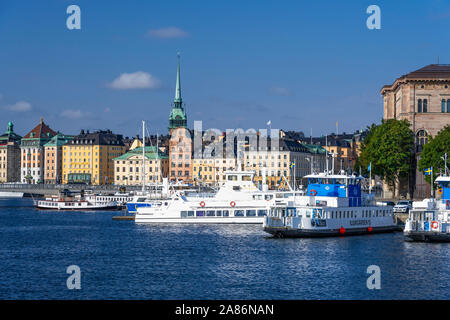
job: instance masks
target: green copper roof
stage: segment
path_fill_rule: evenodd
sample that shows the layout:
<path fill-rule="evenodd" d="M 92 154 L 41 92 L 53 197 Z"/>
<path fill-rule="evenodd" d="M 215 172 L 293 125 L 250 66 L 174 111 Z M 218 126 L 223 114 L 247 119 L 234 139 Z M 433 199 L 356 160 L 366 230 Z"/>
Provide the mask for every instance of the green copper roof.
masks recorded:
<path fill-rule="evenodd" d="M 145 155 L 146 159 L 150 160 L 161 159 L 168 159 L 168 155 L 158 149 L 158 153 L 157 151 L 156 153 L 157 147 L 153 146 L 146 146 L 145 149 Z M 127 160 L 131 157 L 136 156 L 142 156 L 142 147 L 138 147 L 138 148 L 133 149 L 122 155 L 113 159 L 114 160 Z"/>
<path fill-rule="evenodd" d="M 182 106 L 181 90 L 180 67 L 180 55 L 178 52 L 178 57 L 177 74 L 175 94 L 174 105 L 170 113 L 169 120 L 169 130 L 181 127 L 187 128 L 187 117 L 185 111 Z"/>
<path fill-rule="evenodd" d="M 44 147 L 61 146 L 67 143 L 73 139 L 74 137 L 75 136 L 64 135 L 60 133 L 57 133 L 50 141 L 45 144 L 44 143 Z"/>
<path fill-rule="evenodd" d="M 309 144 L 302 144 L 310 151 L 308 152 L 319 154 L 323 154 L 327 151 L 323 147 L 319 145 Z"/>
<path fill-rule="evenodd" d="M 7 141 L 20 140 L 22 137 L 16 134 L 13 129 L 14 126 L 12 122 L 10 121 L 8 124 L 6 133 L 0 136 L 0 141 Z"/>

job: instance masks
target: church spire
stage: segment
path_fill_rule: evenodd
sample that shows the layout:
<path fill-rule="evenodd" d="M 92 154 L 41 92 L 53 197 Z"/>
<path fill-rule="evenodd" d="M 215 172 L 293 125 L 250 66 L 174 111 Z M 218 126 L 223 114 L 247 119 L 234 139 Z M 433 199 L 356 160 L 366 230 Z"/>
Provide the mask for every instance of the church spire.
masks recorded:
<path fill-rule="evenodd" d="M 177 53 L 178 58 L 177 73 L 176 85 L 175 94 L 174 104 L 176 108 L 182 108 L 181 88 L 180 77 L 180 52 Z"/>

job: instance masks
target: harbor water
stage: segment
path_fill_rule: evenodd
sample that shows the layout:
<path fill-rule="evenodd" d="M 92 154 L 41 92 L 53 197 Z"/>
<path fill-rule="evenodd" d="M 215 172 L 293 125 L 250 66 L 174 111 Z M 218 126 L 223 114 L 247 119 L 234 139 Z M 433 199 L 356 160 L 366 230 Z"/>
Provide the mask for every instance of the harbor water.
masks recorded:
<path fill-rule="evenodd" d="M 275 239 L 264 233 L 259 225 L 142 225 L 129 221 L 112 221 L 117 212 L 63 212 L 35 210 L 30 199 L 0 199 L 0 299 L 450 299 L 450 244 L 406 243 L 401 232 L 363 236 L 310 239 Z M 65 282 L 69 276 L 65 270 L 72 265 L 78 265 L 81 271 L 81 290 L 69 290 Z M 368 290 L 366 282 L 369 276 L 366 269 L 372 265 L 379 265 L 381 273 L 381 289 Z"/>

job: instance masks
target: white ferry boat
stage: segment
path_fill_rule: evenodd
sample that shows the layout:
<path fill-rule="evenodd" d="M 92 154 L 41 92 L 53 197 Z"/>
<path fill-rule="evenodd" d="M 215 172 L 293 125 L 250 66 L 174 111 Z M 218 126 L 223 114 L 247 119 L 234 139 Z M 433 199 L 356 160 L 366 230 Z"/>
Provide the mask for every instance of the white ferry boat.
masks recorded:
<path fill-rule="evenodd" d="M 229 223 L 256 224 L 262 224 L 264 219 L 271 205 L 287 201 L 287 199 L 294 196 L 294 191 L 270 191 L 265 188 L 261 190 L 256 187 L 253 181 L 254 171 L 229 171 L 225 173 L 226 177 L 226 181 L 215 194 L 211 194 L 207 196 L 203 194 L 191 194 L 188 196 L 178 191 L 168 199 L 148 201 L 146 206 L 137 207 L 137 212 L 134 220 L 138 223 Z M 301 191 L 297 191 L 297 196 L 303 195 Z"/>
<path fill-rule="evenodd" d="M 35 201 L 35 207 L 39 209 L 52 210 L 76 210 L 80 211 L 91 210 L 115 210 L 119 208 L 118 202 L 112 201 L 100 201 L 95 194 L 89 194 L 84 196 L 80 195 L 77 195 L 73 197 L 61 196 L 54 196 L 47 198 L 44 200 L 39 200 Z"/>
<path fill-rule="evenodd" d="M 348 176 L 342 172 L 333 176 L 325 173 L 304 176 L 309 180 L 306 196 L 296 198 L 286 204 L 277 204 L 271 207 L 269 215 L 264 220 L 263 229 L 267 232 L 277 237 L 315 237 L 338 236 L 377 233 L 382 232 L 401 231 L 396 223 L 391 206 L 376 206 L 373 194 L 361 194 L 361 176 Z"/>
<path fill-rule="evenodd" d="M 445 175 L 437 178 L 435 181 L 441 185 L 439 191 L 442 195 L 442 199 L 438 200 L 431 198 L 413 202 L 413 208 L 410 210 L 408 218 L 406 221 L 404 230 L 405 240 L 410 241 L 437 242 L 450 242 L 450 176 Z"/>

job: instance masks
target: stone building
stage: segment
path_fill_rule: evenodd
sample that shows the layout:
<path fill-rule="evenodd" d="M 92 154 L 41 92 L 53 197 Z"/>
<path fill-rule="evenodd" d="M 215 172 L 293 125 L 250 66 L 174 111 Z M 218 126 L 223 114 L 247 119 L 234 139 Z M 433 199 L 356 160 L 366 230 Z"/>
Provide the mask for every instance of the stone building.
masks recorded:
<path fill-rule="evenodd" d="M 20 147 L 21 151 L 21 182 L 26 183 L 44 183 L 44 171 L 45 158 L 44 145 L 50 141 L 57 133 L 44 123 L 44 119 L 42 117 L 40 123 L 22 138 Z"/>
<path fill-rule="evenodd" d="M 63 145 L 67 143 L 72 140 L 75 136 L 64 135 L 58 132 L 51 140 L 44 145 L 45 162 L 44 165 L 44 183 L 51 184 L 57 184 L 62 182 L 62 174 L 63 152 Z"/>
<path fill-rule="evenodd" d="M 430 136 L 434 136 L 444 127 L 450 124 L 450 65 L 432 64 L 397 78 L 391 85 L 386 85 L 380 90 L 383 97 L 384 113 L 383 119 L 407 119 L 415 136 L 415 163 L 413 167 L 417 165 L 424 144 L 426 144 Z M 422 198 L 430 195 L 430 187 L 424 180 L 423 174 L 414 169 L 405 181 L 400 181 L 399 196 Z"/>
<path fill-rule="evenodd" d="M 118 157 L 113 159 L 114 165 L 115 178 L 114 183 L 117 185 L 139 185 L 143 183 L 142 160 L 143 157 L 142 152 L 142 147 L 137 147 Z M 168 176 L 169 163 L 167 154 L 162 152 L 154 146 L 145 146 L 145 174 L 146 172 L 145 180 L 146 184 L 151 183 L 161 183 L 163 178 Z"/>
<path fill-rule="evenodd" d="M 192 181 L 191 159 L 192 157 L 192 138 L 191 133 L 187 127 L 187 117 L 183 105 L 181 95 L 180 70 L 180 57 L 178 53 L 177 76 L 174 103 L 169 118 L 169 132 L 170 136 L 169 145 L 169 181 L 181 181 L 187 183 Z"/>
<path fill-rule="evenodd" d="M 16 134 L 13 129 L 13 123 L 9 121 L 6 133 L 0 136 L 0 183 L 13 182 L 20 182 L 20 166 L 21 162 L 20 155 L 20 143 L 22 137 Z"/>

